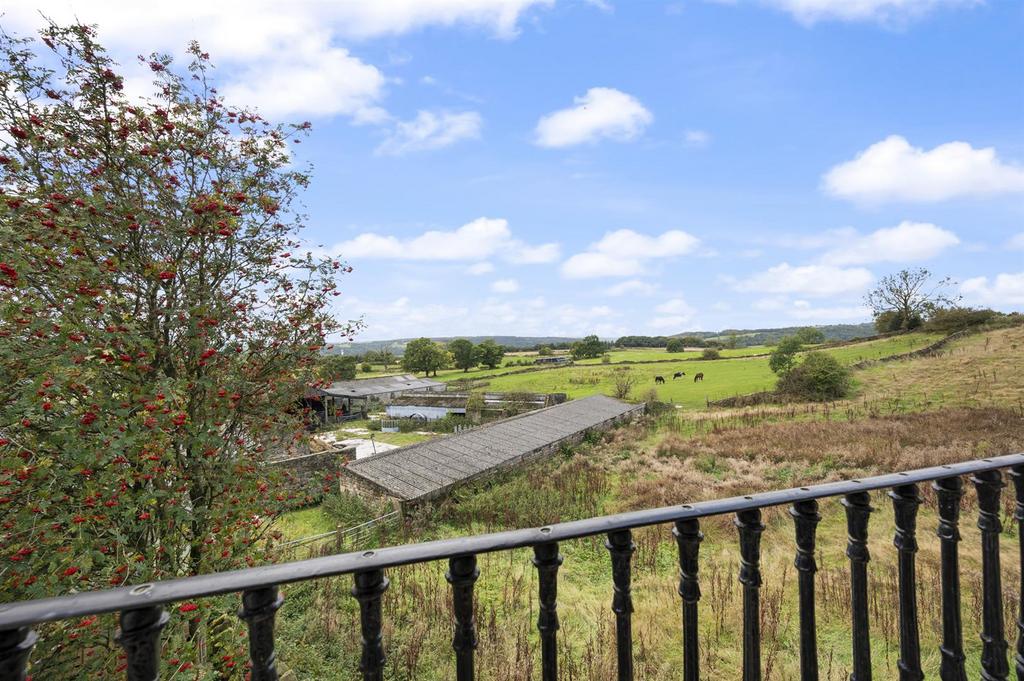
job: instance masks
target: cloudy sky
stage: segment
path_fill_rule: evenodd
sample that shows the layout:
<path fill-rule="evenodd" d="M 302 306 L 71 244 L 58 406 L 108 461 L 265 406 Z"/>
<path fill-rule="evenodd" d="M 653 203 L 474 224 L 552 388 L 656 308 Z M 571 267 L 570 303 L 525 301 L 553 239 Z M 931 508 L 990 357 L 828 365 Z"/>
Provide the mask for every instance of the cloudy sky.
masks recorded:
<path fill-rule="evenodd" d="M 0 19 L 5 30 L 25 33 L 47 16 L 99 24 L 101 38 L 134 76 L 134 55 L 159 50 L 181 55 L 188 40 L 196 37 L 211 54 L 227 99 L 258 106 L 272 120 L 313 121 L 313 136 L 293 151 L 297 161 L 314 165 L 314 182 L 306 197 L 310 240 L 353 264 L 338 314 L 368 323 L 361 340 L 417 335 L 615 335 L 669 333 L 698 329 L 865 321 L 862 296 L 882 274 L 919 264 L 955 279 L 967 303 L 1024 310 L 1024 3 L 986 0 L 447 0 L 154 2 L 24 1 Z"/>

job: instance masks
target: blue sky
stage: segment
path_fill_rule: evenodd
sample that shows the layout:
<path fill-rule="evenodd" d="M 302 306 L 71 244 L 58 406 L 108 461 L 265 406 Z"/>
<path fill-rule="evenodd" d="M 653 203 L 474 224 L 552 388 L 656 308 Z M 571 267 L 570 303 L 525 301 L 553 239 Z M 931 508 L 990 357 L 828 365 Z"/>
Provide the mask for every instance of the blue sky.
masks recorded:
<path fill-rule="evenodd" d="M 865 321 L 862 296 L 880 276 L 906 266 L 924 266 L 955 279 L 966 303 L 1024 310 L 1024 2 L 992 0 L 767 0 L 655 2 L 528 0 L 381 0 L 371 3 L 180 2 L 167 6 L 55 1 L 8 11 L 4 27 L 24 31 L 39 23 L 37 11 L 99 23 L 101 37 L 127 66 L 136 53 L 158 49 L 180 54 L 188 38 L 199 38 L 218 65 L 227 98 L 255 104 L 274 120 L 312 120 L 313 136 L 293 151 L 297 162 L 314 164 L 314 181 L 306 197 L 310 241 L 346 258 L 356 270 L 345 282 L 338 315 L 367 321 L 361 340 L 420 335 L 617 335 L 676 333 L 682 330 Z"/>

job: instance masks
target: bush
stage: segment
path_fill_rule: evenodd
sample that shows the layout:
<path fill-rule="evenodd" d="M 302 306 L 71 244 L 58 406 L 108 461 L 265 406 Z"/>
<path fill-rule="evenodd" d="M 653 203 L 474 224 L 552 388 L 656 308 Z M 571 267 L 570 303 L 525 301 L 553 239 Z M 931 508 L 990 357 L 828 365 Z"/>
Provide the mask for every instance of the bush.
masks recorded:
<path fill-rule="evenodd" d="M 671 353 L 675 353 L 684 352 L 686 346 L 682 339 L 678 338 L 671 338 L 666 344 L 666 351 Z"/>
<path fill-rule="evenodd" d="M 721 359 L 721 355 L 719 350 L 714 348 L 705 348 L 702 353 L 702 358 L 706 360 L 714 360 Z"/>
<path fill-rule="evenodd" d="M 914 314 L 904 323 L 904 315 L 898 311 L 891 310 L 879 313 L 875 316 L 874 323 L 877 333 L 888 333 L 913 330 L 922 326 L 923 320 L 919 314 Z"/>
<path fill-rule="evenodd" d="M 604 364 L 610 364 L 611 362 L 611 358 L 609 354 L 603 354 L 601 358 L 601 363 Z"/>
<path fill-rule="evenodd" d="M 375 419 L 369 421 L 367 428 L 370 431 L 375 431 L 380 432 L 382 427 L 381 422 L 382 421 Z"/>
<path fill-rule="evenodd" d="M 367 373 L 372 372 L 373 368 L 371 364 L 367 362 L 364 362 L 361 366 L 361 370 L 365 373 Z"/>
<path fill-rule="evenodd" d="M 828 401 L 843 398 L 849 393 L 851 386 L 850 370 L 832 356 L 822 352 L 808 352 L 802 362 L 785 373 L 778 380 L 777 389 L 780 393 L 796 398 L 817 401 Z"/>
<path fill-rule="evenodd" d="M 334 492 L 324 496 L 320 508 L 329 515 L 334 522 L 346 528 L 355 526 L 382 515 L 385 511 L 379 506 L 374 505 L 362 497 L 349 492 Z"/>
<path fill-rule="evenodd" d="M 935 310 L 924 325 L 925 330 L 946 333 L 952 333 L 976 326 L 988 323 L 1000 315 L 1000 313 L 990 309 L 978 309 L 966 307 L 954 307 Z"/>
<path fill-rule="evenodd" d="M 769 366 L 772 372 L 782 376 L 788 373 L 793 367 L 795 363 L 797 353 L 801 351 L 802 347 L 801 341 L 794 336 L 787 336 L 781 339 L 770 355 L 769 362 Z"/>

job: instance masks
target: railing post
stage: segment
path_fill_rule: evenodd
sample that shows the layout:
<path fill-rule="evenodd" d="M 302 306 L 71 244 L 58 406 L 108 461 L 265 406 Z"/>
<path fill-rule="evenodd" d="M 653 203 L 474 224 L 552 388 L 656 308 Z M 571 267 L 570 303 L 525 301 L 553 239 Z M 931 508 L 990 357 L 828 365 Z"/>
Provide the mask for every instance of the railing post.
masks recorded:
<path fill-rule="evenodd" d="M 734 522 L 739 531 L 740 551 L 740 563 L 739 580 L 743 586 L 743 681 L 759 681 L 761 677 L 759 590 L 762 582 L 759 564 L 760 556 L 760 537 L 765 528 L 761 521 L 761 513 L 759 508 L 737 512 Z"/>
<path fill-rule="evenodd" d="M 962 639 L 962 624 L 958 554 L 958 543 L 961 539 L 958 527 L 960 504 L 963 492 L 961 478 L 955 476 L 934 481 L 932 487 L 937 492 L 939 517 L 937 533 L 940 540 L 943 640 L 940 650 L 941 654 L 940 677 L 943 681 L 967 681 Z"/>
<path fill-rule="evenodd" d="M 800 665 L 802 681 L 817 681 L 819 676 L 816 635 L 815 575 L 817 567 L 814 555 L 816 528 L 821 519 L 817 500 L 796 501 L 789 511 L 795 522 L 797 550 L 794 566 L 798 570 L 800 617 Z"/>
<path fill-rule="evenodd" d="M 455 621 L 453 640 L 453 648 L 456 654 L 456 681 L 472 681 L 474 677 L 474 652 L 478 643 L 475 626 L 473 592 L 474 584 L 479 575 L 476 557 L 472 555 L 449 558 L 449 569 L 446 574 L 447 581 L 452 585 L 453 595 L 453 609 Z"/>
<path fill-rule="evenodd" d="M 609 532 L 604 546 L 611 552 L 613 585 L 614 592 L 612 606 L 616 619 L 618 677 L 619 681 L 633 681 L 633 671 L 631 617 L 633 610 L 631 591 L 631 572 L 630 561 L 636 547 L 632 540 L 630 529 Z"/>
<path fill-rule="evenodd" d="M 987 681 L 1003 681 L 1008 677 L 1007 644 L 1004 631 L 999 546 L 999 536 L 1001 529 L 999 499 L 1001 489 L 1004 485 L 1000 471 L 995 470 L 977 473 L 970 478 L 977 490 L 979 509 L 978 527 L 981 531 L 982 549 L 983 604 L 982 659 L 982 680 Z"/>
<path fill-rule="evenodd" d="M 918 550 L 916 535 L 916 521 L 920 499 L 918 487 L 915 483 L 896 487 L 889 491 L 889 495 L 893 503 L 896 528 L 894 544 L 898 551 L 899 601 L 900 655 L 898 665 L 901 681 L 921 681 L 923 677 L 920 658 L 920 644 L 916 590 L 916 572 L 915 557 Z"/>
<path fill-rule="evenodd" d="M 1024 680 L 1024 466 L 1013 466 L 1009 473 L 1014 482 L 1015 492 L 1015 505 L 1014 518 L 1017 523 L 1020 573 L 1018 614 L 1017 625 L 1018 633 L 1016 642 L 1015 659 L 1015 667 L 1018 680 Z"/>
<path fill-rule="evenodd" d="M 116 640 L 127 652 L 127 681 L 155 681 L 159 678 L 160 652 L 159 634 L 169 620 L 169 615 L 158 606 L 154 606 L 122 611 L 120 617 L 120 627 Z"/>
<path fill-rule="evenodd" d="M 698 579 L 698 560 L 699 546 L 704 537 L 699 528 L 699 520 L 695 519 L 677 520 L 672 531 L 678 545 L 679 563 L 679 581 L 678 592 L 682 600 L 683 654 L 683 681 L 699 681 L 698 612 L 698 605 L 701 595 Z"/>
<path fill-rule="evenodd" d="M 557 573 L 563 559 L 559 552 L 557 541 L 535 545 L 533 563 L 537 569 L 539 581 L 539 612 L 537 625 L 541 641 L 542 681 L 556 681 L 558 677 L 556 634 L 560 626 L 557 611 Z"/>
<path fill-rule="evenodd" d="M 851 595 L 853 672 L 850 677 L 851 681 L 870 681 L 872 675 L 869 630 L 867 585 L 867 565 L 870 559 L 867 543 L 867 535 L 869 515 L 873 509 L 870 505 L 870 495 L 866 492 L 855 492 L 845 496 L 842 502 L 846 511 L 848 535 L 847 555 L 850 561 L 851 579 Z"/>
<path fill-rule="evenodd" d="M 359 668 L 365 681 L 382 681 L 385 658 L 382 637 L 382 624 L 381 601 L 382 596 L 389 586 L 389 581 L 385 576 L 383 570 L 371 570 L 353 574 L 354 585 L 350 593 L 359 601 L 362 649 Z"/>
<path fill-rule="evenodd" d="M 0 631 L 0 679 L 15 681 L 25 681 L 27 677 L 27 662 L 38 637 L 34 631 L 27 627 L 22 628 Z"/>
<path fill-rule="evenodd" d="M 278 677 L 275 663 L 274 620 L 276 612 L 284 601 L 276 585 L 262 588 L 244 591 L 242 595 L 242 606 L 237 615 L 248 624 L 250 659 L 252 664 L 251 681 L 277 681 Z"/>

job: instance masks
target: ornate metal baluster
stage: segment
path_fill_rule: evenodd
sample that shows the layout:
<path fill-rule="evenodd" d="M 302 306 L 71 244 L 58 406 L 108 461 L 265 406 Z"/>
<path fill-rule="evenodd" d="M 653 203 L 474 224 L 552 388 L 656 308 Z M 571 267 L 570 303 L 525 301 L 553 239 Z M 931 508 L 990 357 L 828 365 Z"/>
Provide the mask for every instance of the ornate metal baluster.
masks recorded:
<path fill-rule="evenodd" d="M 38 638 L 34 631 L 27 627 L 22 628 L 0 631 L 0 679 L 15 681 L 24 681 L 27 677 L 27 663 L 32 649 Z"/>
<path fill-rule="evenodd" d="M 683 681 L 699 681 L 698 619 L 698 605 L 701 595 L 698 579 L 698 555 L 700 543 L 703 539 L 697 518 L 676 521 L 673 531 L 678 547 L 679 559 L 679 580 L 678 592 L 682 600 L 683 654 Z"/>
<path fill-rule="evenodd" d="M 616 617 L 618 676 L 619 681 L 632 681 L 633 675 L 631 618 L 633 610 L 631 587 L 630 560 L 637 547 L 632 541 L 630 529 L 609 532 L 605 545 L 611 553 L 613 584 L 614 591 L 612 609 Z"/>
<path fill-rule="evenodd" d="M 981 531 L 982 546 L 983 600 L 983 629 L 981 637 L 983 643 L 982 658 L 982 680 L 987 681 L 1001 681 L 1006 679 L 1009 672 L 1006 654 L 1007 646 L 1004 632 L 999 547 L 999 536 L 1001 529 L 999 498 L 1001 489 L 1004 485 L 1001 473 L 996 470 L 978 473 L 971 477 L 978 495 L 979 511 L 978 527 Z"/>
<path fill-rule="evenodd" d="M 453 607 L 455 622 L 453 645 L 456 655 L 456 681 L 472 681 L 474 677 L 474 653 L 477 643 L 474 615 L 473 590 L 474 584 L 479 575 L 475 556 L 471 555 L 451 558 L 446 576 L 447 581 L 453 586 Z"/>
<path fill-rule="evenodd" d="M 896 526 L 894 545 L 898 551 L 899 599 L 900 655 L 898 665 L 901 681 L 921 681 L 923 677 L 920 659 L 920 645 L 916 591 L 916 572 L 915 557 L 918 547 L 916 536 L 916 520 L 920 499 L 917 484 L 898 486 L 890 491 L 889 495 L 893 502 Z"/>
<path fill-rule="evenodd" d="M 759 589 L 761 584 L 761 575 L 759 566 L 760 552 L 760 537 L 765 528 L 761 521 L 761 513 L 758 509 L 737 512 L 734 522 L 739 531 L 740 551 L 740 563 L 739 580 L 743 586 L 743 681 L 759 681 L 761 677 Z"/>
<path fill-rule="evenodd" d="M 363 572 L 355 573 L 353 577 L 354 583 L 351 593 L 359 601 L 362 645 L 362 652 L 360 664 L 360 670 L 365 681 L 382 681 L 385 659 L 382 637 L 382 623 L 381 602 L 382 596 L 389 586 L 389 581 L 385 576 L 383 570 L 370 570 Z"/>
<path fill-rule="evenodd" d="M 169 619 L 168 614 L 158 606 L 154 606 L 123 611 L 120 616 L 120 627 L 116 640 L 127 652 L 127 681 L 155 681 L 159 678 L 160 648 L 159 638 L 161 631 Z"/>
<path fill-rule="evenodd" d="M 278 675 L 275 664 L 274 639 L 274 615 L 284 601 L 276 585 L 263 588 L 245 591 L 242 595 L 242 606 L 237 615 L 248 624 L 250 658 L 252 665 L 251 681 L 277 681 Z"/>
<path fill-rule="evenodd" d="M 797 551 L 795 561 L 795 566 L 798 572 L 800 615 L 800 664 L 802 681 L 816 681 L 819 677 L 816 635 L 816 614 L 814 580 L 817 567 L 814 555 L 816 528 L 821 519 L 817 500 L 796 501 L 789 510 L 796 527 Z"/>
<path fill-rule="evenodd" d="M 853 671 L 850 681 L 871 681 L 871 662 L 868 615 L 867 580 L 867 564 L 870 558 L 867 542 L 867 535 L 869 515 L 873 510 L 870 504 L 870 495 L 865 492 L 857 492 L 846 495 L 842 502 L 846 510 L 848 533 L 847 555 L 850 561 L 851 577 L 852 644 L 853 656 Z"/>
<path fill-rule="evenodd" d="M 534 554 L 533 563 L 538 570 L 539 584 L 539 612 L 537 625 L 541 640 L 542 668 L 542 681 L 556 681 L 558 676 L 556 633 L 560 627 L 557 612 L 557 573 L 563 559 L 559 552 L 557 541 L 534 546 Z"/>
<path fill-rule="evenodd" d="M 1018 542 L 1021 572 L 1020 576 L 1018 614 L 1017 626 L 1018 632 L 1015 655 L 1015 665 L 1018 681 L 1024 681 L 1024 466 L 1015 466 L 1010 470 L 1010 475 L 1013 480 L 1015 489 L 1015 510 L 1014 515 L 1018 528 Z"/>
<path fill-rule="evenodd" d="M 942 619 L 943 623 L 943 640 L 940 650 L 941 654 L 940 677 L 943 681 L 967 681 L 962 640 L 960 585 L 957 544 L 960 540 L 958 522 L 962 489 L 962 481 L 958 476 L 934 481 L 932 486 L 938 496 L 939 523 L 937 531 L 941 546 Z"/>

